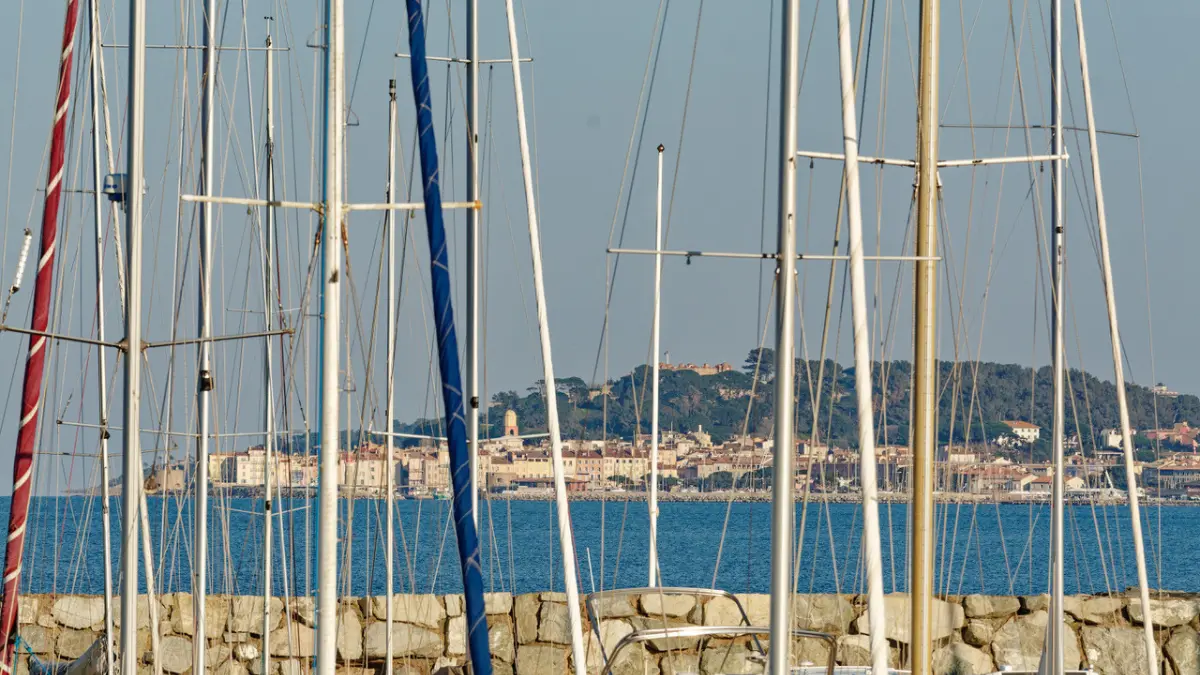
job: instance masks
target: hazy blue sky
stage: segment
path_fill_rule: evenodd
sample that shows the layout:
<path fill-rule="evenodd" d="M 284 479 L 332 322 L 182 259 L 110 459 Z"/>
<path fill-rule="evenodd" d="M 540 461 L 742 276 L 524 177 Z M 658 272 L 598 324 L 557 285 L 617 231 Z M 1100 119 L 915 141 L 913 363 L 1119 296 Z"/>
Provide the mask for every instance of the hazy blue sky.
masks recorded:
<path fill-rule="evenodd" d="M 625 247 L 652 247 L 654 146 L 666 144 L 668 192 L 675 184 L 668 248 L 753 251 L 774 248 L 778 3 L 671 2 L 632 185 L 621 177 L 659 4 L 626 0 L 602 3 L 528 1 L 523 4 L 522 49 L 537 60 L 525 70 L 534 119 L 548 296 L 557 373 L 592 378 L 601 337 L 608 247 L 619 194 Z M 1147 3 L 1085 3 L 1099 127 L 1141 133 L 1141 141 L 1105 136 L 1101 146 L 1120 307 L 1132 378 L 1151 382 L 1148 309 L 1152 310 L 1157 378 L 1183 391 L 1200 391 L 1200 364 L 1193 356 L 1194 201 L 1193 81 L 1200 59 L 1190 46 L 1200 7 L 1173 1 Z M 943 170 L 948 273 L 942 280 L 942 357 L 1046 364 L 1044 287 L 1036 285 L 1038 241 L 1050 197 L 1043 174 L 1032 190 L 1028 167 L 1014 164 L 1005 171 Z M 182 163 L 184 192 L 195 190 L 199 52 L 150 52 L 147 148 L 149 203 L 146 226 L 147 340 L 195 332 L 195 227 L 193 211 L 177 207 Z M 521 389 L 540 376 L 510 71 L 501 63 L 483 74 L 487 234 L 487 390 Z M 1006 4 L 946 1 L 943 8 L 942 119 L 946 124 L 1017 124 L 1047 120 L 1046 1 Z M 19 92 L 14 106 L 0 106 L 0 134 L 7 201 L 0 278 L 9 283 L 25 227 L 37 227 L 63 2 L 1 5 L 0 89 Z M 666 260 L 662 344 L 675 361 L 740 361 L 760 339 L 771 284 L 755 261 Z M 397 77 L 406 176 L 413 146 L 408 62 L 391 54 L 408 51 L 402 3 L 348 2 L 348 182 L 351 201 L 381 201 L 386 150 L 386 80 Z M 313 2 L 251 2 L 243 29 L 241 2 L 221 9 L 223 45 L 262 44 L 265 15 L 273 15 L 278 56 L 278 139 L 281 191 L 290 199 L 314 198 L 310 140 L 314 123 L 318 16 Z M 862 153 L 911 158 L 917 1 L 876 1 L 862 103 Z M 1072 133 L 1068 210 L 1071 363 L 1111 378 L 1108 338 L 1094 252 L 1086 137 Z M 262 169 L 263 53 L 222 52 L 218 153 L 220 191 L 231 196 L 253 194 L 255 160 Z M 841 152 L 833 2 L 802 3 L 806 55 L 801 104 L 801 148 Z M 406 262 L 397 383 L 402 419 L 432 412 L 426 249 L 423 220 L 417 218 Z M 350 328 L 356 420 L 365 391 L 381 396 L 382 319 L 373 319 L 379 267 L 380 217 L 356 214 L 349 225 L 352 282 L 362 313 Z M 216 290 L 226 311 L 215 318 L 218 335 L 258 329 L 262 304 L 255 218 L 240 209 L 220 213 Z M 615 376 L 648 359 L 651 259 L 626 257 L 620 264 L 610 315 L 609 372 Z M 94 324 L 90 206 L 74 195 L 58 250 L 67 260 L 59 304 L 61 331 L 91 334 Z M 218 428 L 243 432 L 261 430 L 259 344 L 218 348 Z M 905 169 L 863 170 L 867 247 L 898 254 L 905 243 L 913 174 Z M 870 271 L 876 356 L 909 358 L 911 273 L 890 263 Z M 838 164 L 803 165 L 798 182 L 801 250 L 828 254 L 836 218 Z M 447 198 L 462 197 L 462 66 L 434 64 L 435 106 Z M 95 422 L 95 361 L 75 347 L 61 349 L 49 378 L 45 416 Z M 285 307 L 298 307 L 314 219 L 289 212 L 279 230 Z M 1022 131 L 945 129 L 942 154 L 946 158 L 1027 153 Z M 829 267 L 802 263 L 804 338 L 810 357 L 818 351 Z M 0 380 L 15 377 L 0 419 L 0 467 L 10 458 L 25 340 L 9 333 Z M 462 3 L 429 5 L 431 54 L 463 54 Z M 194 12 L 151 2 L 150 43 L 199 42 Z M 177 352 L 173 430 L 193 425 L 194 349 Z M 502 2 L 483 2 L 480 20 L 483 57 L 507 57 Z M 113 132 L 123 146 L 124 50 L 105 53 Z M 1070 119 L 1083 120 L 1073 12 L 1067 8 L 1064 43 Z M 89 188 L 89 123 L 73 113 L 70 187 Z M 301 395 L 314 352 L 289 361 L 292 427 L 315 412 L 315 401 Z M 157 428 L 166 389 L 166 353 L 151 355 L 147 423 Z M 848 361 L 848 304 L 843 305 L 839 268 L 831 324 L 839 360 Z M 126 41 L 126 7 L 104 3 L 105 42 Z M 121 334 L 111 249 L 106 290 L 109 335 Z M 95 435 L 48 427 L 60 447 L 93 445 Z M 33 277 L 27 278 L 7 321 L 26 324 Z M 453 264 L 461 268 L 462 214 L 452 215 Z M 364 352 L 374 324 L 377 336 L 369 383 Z M 1031 152 L 1045 153 L 1049 136 L 1030 131 Z M 1014 31 L 1020 48 L 1020 89 L 1012 56 Z M 370 399 L 365 407 L 380 427 L 382 408 Z M 686 133 L 680 138 L 689 80 Z M 56 480 L 78 481 L 67 467 Z"/>

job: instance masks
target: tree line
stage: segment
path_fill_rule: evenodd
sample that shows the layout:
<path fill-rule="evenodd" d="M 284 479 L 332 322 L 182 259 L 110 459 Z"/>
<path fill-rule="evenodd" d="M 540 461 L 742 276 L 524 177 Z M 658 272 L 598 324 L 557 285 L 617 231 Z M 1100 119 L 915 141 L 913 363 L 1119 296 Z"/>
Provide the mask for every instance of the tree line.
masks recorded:
<path fill-rule="evenodd" d="M 1049 366 L 1037 368 L 989 362 L 940 362 L 938 372 L 939 442 L 974 443 L 993 440 L 1005 429 L 1004 420 L 1023 420 L 1039 425 L 1048 437 L 1052 414 L 1052 372 Z M 692 432 L 702 430 L 719 443 L 745 434 L 769 437 L 774 422 L 774 355 L 771 349 L 752 349 L 739 369 L 708 376 L 685 370 L 663 370 L 660 375 L 660 425 L 663 431 Z M 578 377 L 559 378 L 554 387 L 564 439 L 630 439 L 649 432 L 651 366 L 641 365 L 623 376 L 593 385 Z M 799 436 L 851 448 L 858 446 L 854 369 L 829 360 L 795 360 L 796 424 Z M 1077 437 L 1086 454 L 1102 444 L 1101 430 L 1120 426 L 1114 383 L 1074 368 L 1068 372 L 1067 435 Z M 874 413 L 879 443 L 907 444 L 911 363 L 902 360 L 874 362 L 872 366 Z M 1148 387 L 1130 384 L 1127 390 L 1132 425 L 1142 431 L 1185 421 L 1200 422 L 1200 399 L 1192 395 L 1158 396 Z M 537 381 L 523 392 L 503 391 L 494 394 L 483 416 L 483 437 L 501 436 L 505 410 L 515 410 L 523 433 L 545 432 L 544 382 Z M 441 435 L 441 420 L 423 419 L 396 425 L 403 433 Z M 1047 443 L 1033 446 L 1034 456 L 1048 453 Z"/>

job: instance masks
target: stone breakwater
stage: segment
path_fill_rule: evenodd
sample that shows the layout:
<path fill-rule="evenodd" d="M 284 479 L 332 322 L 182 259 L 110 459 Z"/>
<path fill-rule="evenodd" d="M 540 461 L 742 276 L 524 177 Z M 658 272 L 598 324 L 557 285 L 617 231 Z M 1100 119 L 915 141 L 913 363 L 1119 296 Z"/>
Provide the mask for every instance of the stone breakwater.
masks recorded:
<path fill-rule="evenodd" d="M 262 675 L 262 649 L 270 650 L 273 675 L 299 675 L 310 672 L 315 651 L 315 608 L 312 599 L 272 599 L 269 606 L 270 638 L 263 644 L 263 599 L 255 597 L 208 596 L 206 626 L 193 626 L 191 594 L 177 593 L 158 597 L 159 663 L 166 674 L 189 673 L 194 641 L 201 635 L 210 671 L 227 675 Z M 937 673 L 987 673 L 1004 666 L 1036 670 L 1048 616 L 1048 596 L 967 596 L 935 601 L 933 632 L 936 639 L 934 665 Z M 493 666 L 496 675 L 567 675 L 571 666 L 569 617 L 564 593 L 492 594 L 485 596 Z M 1089 667 L 1102 675 L 1145 673 L 1142 625 L 1147 615 L 1136 596 L 1072 596 L 1067 598 L 1066 660 L 1068 668 Z M 393 605 L 394 668 L 397 675 L 453 675 L 466 661 L 466 624 L 462 596 L 397 595 Z M 742 622 L 736 603 L 727 598 L 653 594 L 621 597 L 609 595 L 595 603 L 600 629 L 595 632 L 586 618 L 588 673 L 599 673 L 603 665 L 601 646 L 610 654 L 621 638 L 636 629 L 680 625 L 735 625 Z M 100 637 L 104 622 L 103 599 L 94 596 L 34 595 L 21 597 L 18 629 L 22 642 L 18 672 L 27 673 L 30 650 L 43 662 L 78 658 Z M 616 675 L 749 674 L 762 672 L 762 662 L 749 639 L 673 639 L 635 644 L 619 653 L 613 671 Z M 1149 613 L 1157 638 L 1155 654 L 1165 675 L 1200 675 L 1200 596 L 1171 594 L 1152 599 Z M 869 638 L 863 595 L 797 595 L 793 609 L 799 627 L 837 635 L 837 662 L 846 665 L 867 665 Z M 377 675 L 385 668 L 385 598 L 343 599 L 339 605 L 338 660 L 340 674 Z M 894 667 L 905 660 L 909 636 L 907 595 L 888 595 L 886 633 Z M 139 673 L 153 673 L 148 599 L 144 595 L 139 601 L 138 626 Z M 821 641 L 797 640 L 793 646 L 794 661 L 825 664 L 829 648 Z M 766 625 L 770 603 L 767 595 L 738 595 L 753 625 Z"/>

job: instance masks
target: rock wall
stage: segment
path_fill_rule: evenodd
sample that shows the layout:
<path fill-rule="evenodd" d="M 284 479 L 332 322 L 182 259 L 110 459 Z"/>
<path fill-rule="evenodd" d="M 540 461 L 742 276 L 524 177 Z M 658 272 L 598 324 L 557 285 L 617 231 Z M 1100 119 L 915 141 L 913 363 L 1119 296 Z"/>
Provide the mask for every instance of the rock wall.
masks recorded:
<path fill-rule="evenodd" d="M 1001 668 L 1036 669 L 1048 615 L 1047 595 L 1014 597 L 972 595 L 935 601 L 935 668 L 937 673 L 986 673 Z M 486 597 L 493 667 L 497 675 L 566 675 L 571 664 L 569 617 L 564 593 L 492 594 Z M 1089 667 L 1101 675 L 1127 675 L 1145 672 L 1142 626 L 1146 614 L 1136 596 L 1073 596 L 1067 598 L 1067 667 Z M 466 662 L 466 626 L 462 596 L 399 595 L 394 598 L 394 672 L 400 675 L 446 675 Z M 599 639 L 585 616 L 588 674 L 599 674 L 604 662 L 601 645 L 610 655 L 620 638 L 637 629 L 675 625 L 736 625 L 742 622 L 736 603 L 727 598 L 652 594 L 639 596 L 609 596 L 596 603 Z M 21 597 L 18 631 L 21 639 L 19 673 L 27 673 L 29 652 L 44 662 L 78 658 L 100 637 L 104 622 L 103 600 L 97 596 L 34 596 Z M 616 675 L 750 674 L 762 672 L 763 664 L 749 639 L 657 640 L 623 649 L 612 669 Z M 226 675 L 262 675 L 263 600 L 255 597 L 209 596 L 203 633 L 209 670 Z M 1150 614 L 1157 636 L 1156 654 L 1165 675 L 1200 675 L 1200 596 L 1170 594 L 1151 600 Z M 863 596 L 797 595 L 793 607 L 798 626 L 837 635 L 839 664 L 867 665 L 869 632 Z M 365 675 L 383 674 L 386 599 L 378 597 L 340 601 L 339 610 L 339 673 Z M 300 675 L 311 671 L 315 647 L 315 607 L 312 599 L 272 599 L 270 606 L 271 635 L 266 647 L 272 656 L 272 675 Z M 165 674 L 176 675 L 191 671 L 191 652 L 197 632 L 192 620 L 192 596 L 181 593 L 158 597 L 159 662 Z M 887 633 L 894 667 L 905 661 L 909 636 L 907 595 L 887 596 Z M 139 673 L 154 672 L 147 597 L 139 600 L 138 627 Z M 793 644 L 794 661 L 824 665 L 829 654 L 824 642 L 805 640 Z M 768 624 L 769 595 L 738 595 L 753 625 Z"/>

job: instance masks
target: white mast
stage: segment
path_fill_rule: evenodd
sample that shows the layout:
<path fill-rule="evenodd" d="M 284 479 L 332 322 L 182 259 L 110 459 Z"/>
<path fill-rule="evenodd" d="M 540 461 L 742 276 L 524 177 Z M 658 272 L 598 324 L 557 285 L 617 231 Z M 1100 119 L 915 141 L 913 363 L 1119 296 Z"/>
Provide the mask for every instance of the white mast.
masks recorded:
<path fill-rule="evenodd" d="M 1050 606 L 1046 647 L 1044 657 L 1049 659 L 1047 671 L 1053 675 L 1062 675 L 1064 664 L 1063 624 L 1064 598 L 1064 479 L 1065 368 L 1064 321 L 1065 289 L 1064 266 L 1065 246 L 1063 202 L 1064 173 L 1065 169 L 1062 109 L 1061 0 L 1052 0 L 1050 5 L 1051 115 L 1052 174 L 1051 185 L 1051 227 L 1054 243 L 1052 253 L 1052 320 L 1053 413 L 1052 446 L 1054 471 L 1052 489 Z"/>
<path fill-rule="evenodd" d="M 145 490 L 139 490 L 139 513 L 141 521 L 140 536 L 142 547 L 142 558 L 145 577 L 144 581 L 147 588 L 147 614 L 150 625 L 158 625 L 158 609 L 156 605 L 155 587 L 155 577 L 153 571 L 153 551 L 150 535 L 149 509 Z M 150 631 L 152 658 L 152 672 L 156 675 L 162 675 L 160 649 L 161 637 L 157 631 Z"/>
<path fill-rule="evenodd" d="M 263 536 L 264 545 L 263 562 L 263 638 L 262 661 L 264 673 L 271 673 L 270 651 L 272 579 L 272 471 L 274 467 L 275 417 L 273 391 L 272 311 L 272 259 L 274 222 L 274 208 L 268 205 L 265 209 L 262 266 L 264 277 L 264 330 L 267 334 L 264 338 L 264 411 L 265 424 L 264 461 Z M 275 201 L 274 176 L 273 69 L 272 38 L 269 31 L 269 17 L 266 41 L 266 101 L 265 105 L 266 127 L 266 165 L 265 169 L 266 197 L 268 201 Z"/>
<path fill-rule="evenodd" d="M 146 16 L 145 0 L 130 0 L 130 37 L 128 91 L 127 203 L 126 222 L 128 249 L 127 263 L 126 332 L 125 337 L 128 348 L 125 359 L 124 442 L 122 546 L 122 604 L 121 673 L 135 673 L 137 668 L 138 528 L 142 470 L 140 436 L 141 319 L 141 286 L 144 153 Z"/>
<path fill-rule="evenodd" d="M 194 489 L 195 499 L 193 506 L 194 529 L 193 596 L 193 623 L 198 635 L 202 634 L 206 623 L 206 608 L 208 548 L 207 534 L 209 477 L 208 472 L 211 397 L 214 384 L 212 373 L 212 345 L 210 341 L 212 326 L 211 296 L 213 252 L 213 205 L 209 202 L 201 202 L 199 230 L 199 305 L 198 309 L 199 345 L 199 369 L 197 381 L 197 417 L 198 431 Z M 206 0 L 203 21 L 204 64 L 201 130 L 202 139 L 200 195 L 211 198 L 214 189 L 215 165 L 214 137 L 215 115 L 216 46 L 215 42 L 216 0 Z M 192 649 L 192 673 L 206 673 L 206 649 Z M 140 184 L 134 187 L 134 191 L 140 190 Z"/>
<path fill-rule="evenodd" d="M 780 148 L 777 270 L 776 343 L 774 480 L 771 530 L 770 633 L 771 648 L 767 672 L 773 675 L 785 675 L 790 672 L 789 657 L 791 638 L 790 616 L 792 592 L 792 533 L 795 510 L 794 493 L 794 354 L 795 288 L 793 281 L 796 272 L 795 187 L 798 115 L 798 89 L 800 26 L 799 0 L 787 0 L 783 7 L 783 30 L 781 44 Z"/>
<path fill-rule="evenodd" d="M 658 557 L 657 542 L 658 496 L 658 460 L 659 454 L 660 366 L 659 362 L 661 317 L 662 245 L 663 156 L 664 146 L 660 144 L 657 149 L 657 185 L 654 284 L 654 291 L 652 337 L 652 409 L 651 420 L 650 481 L 648 498 L 649 518 L 649 586 L 658 586 L 661 580 Z"/>
<path fill-rule="evenodd" d="M 531 248 L 538 325 L 540 337 L 547 411 L 547 425 L 550 437 L 559 533 L 572 643 L 573 664 L 576 675 L 586 675 L 586 657 L 584 647 L 575 551 L 565 484 L 561 437 L 558 418 L 556 382 L 554 374 L 542 265 L 540 238 L 530 156 L 513 0 L 505 0 L 510 58 L 512 68 L 524 188 Z"/>
<path fill-rule="evenodd" d="M 344 29 L 343 0 L 325 0 L 326 47 L 325 58 L 323 189 L 324 212 L 321 236 L 322 266 L 322 290 L 320 380 L 320 445 L 318 500 L 318 631 L 316 672 L 323 674 L 334 673 L 336 662 L 338 445 L 339 408 L 337 399 L 340 313 L 339 298 L 341 267 L 342 182 Z"/>
<path fill-rule="evenodd" d="M 471 500 L 474 523 L 477 531 L 480 523 L 479 506 L 480 477 L 478 472 L 480 447 L 479 418 L 480 397 L 479 374 L 479 338 L 482 230 L 481 213 L 479 209 L 468 209 L 466 213 L 467 223 L 466 262 L 466 383 L 468 448 L 471 483 Z M 466 129 L 467 133 L 466 182 L 466 200 L 471 203 L 479 199 L 478 142 L 478 39 L 477 0 L 466 0 Z"/>
<path fill-rule="evenodd" d="M 393 675 L 393 644 L 392 637 L 393 615 L 394 533 L 394 498 L 395 494 L 394 475 L 394 372 L 396 319 L 395 308 L 395 211 L 389 208 L 385 213 L 385 225 L 387 236 L 388 257 L 387 286 L 386 405 L 385 413 L 386 422 L 386 521 L 385 566 L 386 570 L 385 649 L 385 675 Z M 388 161 L 386 181 L 386 200 L 390 205 L 395 199 L 395 166 L 396 162 L 395 137 L 397 122 L 396 83 L 393 78 L 389 83 Z"/>
<path fill-rule="evenodd" d="M 100 141 L 101 130 L 100 113 L 100 101 L 103 89 L 103 73 L 102 46 L 98 2 L 89 2 L 89 21 L 92 44 L 90 83 L 92 102 L 91 114 L 93 129 L 93 171 L 95 178 L 96 192 L 94 197 L 96 239 L 97 321 L 97 339 L 103 342 L 105 338 L 103 239 L 103 225 L 100 190 L 102 172 Z M 104 551 L 111 552 L 110 479 L 108 449 L 109 438 L 107 389 L 105 381 L 107 370 L 107 358 L 104 350 L 98 350 L 99 396 L 101 475 L 102 519 Z M 148 509 L 145 491 L 141 489 L 138 496 L 143 565 L 148 597 L 154 598 L 155 589 Z M 106 553 L 104 562 L 105 588 L 106 660 L 110 669 L 114 668 L 113 617 L 113 586 L 111 557 Z M 153 673 L 161 673 L 159 645 L 161 638 L 157 631 L 152 631 Z M 150 625 L 157 625 L 159 611 L 154 601 L 147 603 Z M 118 253 L 119 264 L 119 241 L 114 240 Z"/>
<path fill-rule="evenodd" d="M 103 246 L 104 236 L 102 192 L 101 187 L 104 175 L 101 167 L 99 57 L 101 47 L 98 0 L 90 0 L 89 5 L 89 30 L 91 57 L 89 78 L 91 107 L 93 165 L 95 244 L 95 261 L 97 325 L 97 340 L 105 342 L 105 322 L 103 272 Z M 111 554 L 110 481 L 108 442 L 107 357 L 105 348 L 99 348 L 97 352 L 98 366 L 98 402 L 100 433 L 99 443 L 101 480 L 104 587 L 105 637 L 106 661 L 109 673 L 114 673 L 113 614 L 113 576 Z"/>
<path fill-rule="evenodd" d="M 918 109 L 917 216 L 914 304 L 914 336 L 912 450 L 913 498 L 910 576 L 911 668 L 914 675 L 929 675 L 932 671 L 932 613 L 934 558 L 933 521 L 934 464 L 937 412 L 936 346 L 937 282 L 937 224 L 938 94 L 940 51 L 940 0 L 921 0 Z"/>
<path fill-rule="evenodd" d="M 1149 585 L 1134 461 L 1134 455 L 1121 348 L 1107 229 L 1107 222 L 1101 176 L 1099 152 L 1095 122 L 1084 25 L 1080 0 L 1075 0 L 1074 4 L 1084 99 L 1086 115 L 1102 263 L 1102 276 L 1106 300 L 1120 419 L 1133 542 L 1135 550 L 1140 599 L 1145 618 L 1143 624 L 1147 661 L 1147 674 L 1158 675 L 1153 623 L 1150 619 Z"/>
<path fill-rule="evenodd" d="M 871 365 L 867 309 L 858 149 L 854 70 L 850 33 L 849 0 L 837 0 L 837 19 L 845 164 L 846 200 L 849 225 L 849 259 L 852 293 L 853 336 L 863 517 L 862 541 L 868 588 L 867 610 L 870 630 L 870 649 L 873 675 L 887 675 L 890 651 L 885 632 L 885 613 L 874 437 Z"/>

